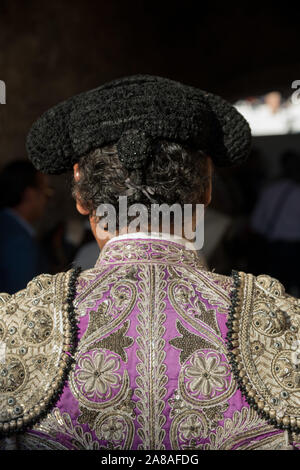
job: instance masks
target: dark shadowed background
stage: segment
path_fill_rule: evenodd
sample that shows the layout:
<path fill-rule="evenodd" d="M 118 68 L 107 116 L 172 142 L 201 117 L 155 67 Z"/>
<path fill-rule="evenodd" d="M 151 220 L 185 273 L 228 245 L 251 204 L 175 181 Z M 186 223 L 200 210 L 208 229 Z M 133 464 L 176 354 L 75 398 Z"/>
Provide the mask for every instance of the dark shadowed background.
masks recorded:
<path fill-rule="evenodd" d="M 260 94 L 273 89 L 287 90 L 293 80 L 299 78 L 299 18 L 289 3 L 256 7 L 246 0 L 234 8 L 225 3 L 190 1 L 117 1 L 39 0 L 0 0 L 0 79 L 5 81 L 7 86 L 7 106 L 1 107 L 1 139 L 0 154 L 1 162 L 24 155 L 25 136 L 33 120 L 50 106 L 74 94 L 99 85 L 108 80 L 129 74 L 146 73 L 162 75 L 221 94 L 226 98 L 234 100 L 250 94 Z"/>

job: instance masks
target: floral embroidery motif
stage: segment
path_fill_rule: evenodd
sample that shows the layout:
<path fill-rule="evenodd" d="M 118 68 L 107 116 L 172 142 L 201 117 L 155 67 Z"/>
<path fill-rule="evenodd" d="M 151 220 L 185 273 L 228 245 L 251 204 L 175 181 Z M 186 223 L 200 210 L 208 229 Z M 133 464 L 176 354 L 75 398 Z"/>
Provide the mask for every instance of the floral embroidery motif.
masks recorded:
<path fill-rule="evenodd" d="M 208 429 L 208 422 L 203 412 L 199 410 L 186 410 L 176 415 L 172 422 L 170 432 L 170 437 L 172 445 L 172 449 L 192 449 L 196 447 L 199 442 L 207 437 Z"/>
<path fill-rule="evenodd" d="M 262 355 L 264 352 L 265 348 L 264 344 L 257 340 L 256 340 L 251 343 L 251 350 L 253 355 L 256 356 Z"/>
<path fill-rule="evenodd" d="M 108 400 L 112 394 L 112 389 L 120 386 L 121 378 L 117 372 L 120 366 L 118 357 L 111 354 L 107 355 L 105 350 L 92 350 L 79 358 L 75 373 L 75 379 L 82 394 L 94 400 L 98 398 Z"/>
<path fill-rule="evenodd" d="M 113 416 L 108 418 L 107 419 L 107 420 L 103 422 L 100 428 L 97 433 L 99 437 L 101 440 L 114 441 L 120 441 L 124 439 L 124 422 L 117 416 Z"/>
<path fill-rule="evenodd" d="M 189 360 L 190 364 L 183 369 L 187 380 L 186 386 L 188 391 L 193 395 L 199 395 L 202 397 L 200 398 L 207 397 L 211 398 L 215 396 L 217 392 L 225 391 L 227 384 L 226 378 L 229 373 L 229 369 L 226 363 L 221 361 L 220 355 L 214 352 L 209 352 L 206 354 L 203 352 L 198 352 Z"/>
<path fill-rule="evenodd" d="M 178 430 L 184 440 L 188 440 L 194 438 L 199 438 L 200 435 L 203 430 L 203 423 L 198 415 L 194 414 L 190 414 L 186 419 L 181 422 L 179 427 Z"/>

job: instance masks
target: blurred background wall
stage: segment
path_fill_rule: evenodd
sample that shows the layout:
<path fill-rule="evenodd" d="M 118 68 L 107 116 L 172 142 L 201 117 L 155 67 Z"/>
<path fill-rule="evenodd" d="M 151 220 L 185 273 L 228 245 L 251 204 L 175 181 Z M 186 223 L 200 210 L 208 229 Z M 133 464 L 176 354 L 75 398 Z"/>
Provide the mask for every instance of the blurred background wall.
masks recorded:
<path fill-rule="evenodd" d="M 272 7 L 262 4 L 258 9 L 249 1 L 245 1 L 234 7 L 227 2 L 173 1 L 153 1 L 54 0 L 50 2 L 43 0 L 0 0 L 0 79 L 5 81 L 7 86 L 7 106 L 1 107 L 1 133 L 0 162 L 25 155 L 24 143 L 26 134 L 33 120 L 50 106 L 74 94 L 99 85 L 106 81 L 126 74 L 143 73 L 158 74 L 212 91 L 234 101 L 244 96 L 262 94 L 270 90 L 289 88 L 292 81 L 299 78 L 299 22 L 290 5 L 272 3 Z"/>

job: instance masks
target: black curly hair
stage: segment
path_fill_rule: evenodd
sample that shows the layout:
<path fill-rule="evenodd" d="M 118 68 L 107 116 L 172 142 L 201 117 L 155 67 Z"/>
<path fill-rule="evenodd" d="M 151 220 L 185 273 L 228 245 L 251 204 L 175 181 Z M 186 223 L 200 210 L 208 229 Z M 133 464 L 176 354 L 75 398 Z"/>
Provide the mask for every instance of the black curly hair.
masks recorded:
<path fill-rule="evenodd" d="M 79 198 L 82 205 L 90 214 L 95 215 L 100 204 L 111 204 L 115 208 L 117 216 L 116 225 L 119 230 L 118 206 L 120 196 L 127 196 L 128 206 L 135 203 L 142 203 L 149 209 L 152 203 L 173 205 L 178 203 L 182 208 L 184 204 L 199 204 L 203 202 L 203 196 L 209 182 L 208 167 L 208 160 L 205 154 L 200 151 L 185 147 L 177 143 L 165 141 L 158 141 L 153 156 L 147 164 L 142 168 L 130 171 L 126 169 L 119 159 L 116 145 L 105 146 L 96 150 L 81 158 L 78 163 L 81 178 L 73 183 L 72 191 L 74 199 Z"/>

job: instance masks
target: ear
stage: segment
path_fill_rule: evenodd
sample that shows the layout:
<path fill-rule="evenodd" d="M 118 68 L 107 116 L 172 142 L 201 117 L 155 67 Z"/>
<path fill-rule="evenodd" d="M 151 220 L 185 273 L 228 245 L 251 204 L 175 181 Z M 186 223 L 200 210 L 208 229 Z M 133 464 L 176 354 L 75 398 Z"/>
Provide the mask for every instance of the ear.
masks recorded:
<path fill-rule="evenodd" d="M 82 203 L 80 199 L 79 195 L 76 194 L 76 207 L 78 212 L 82 215 L 89 215 L 89 211 L 83 207 Z M 80 172 L 78 163 L 77 163 L 73 165 L 74 177 L 75 182 L 78 182 L 80 179 Z"/>
<path fill-rule="evenodd" d="M 79 164 L 77 163 L 75 163 L 73 167 L 74 174 L 74 178 L 77 183 L 80 179 L 80 175 Z"/>
<path fill-rule="evenodd" d="M 212 189 L 211 178 L 209 182 L 209 183 L 204 193 L 203 202 L 204 206 L 206 207 L 210 204 L 212 196 Z"/>
<path fill-rule="evenodd" d="M 83 207 L 83 206 L 78 198 L 76 198 L 76 207 L 78 212 L 82 215 L 89 215 L 89 211 Z"/>
<path fill-rule="evenodd" d="M 206 207 L 210 204 L 212 196 L 212 180 L 213 166 L 212 161 L 210 157 L 207 157 L 208 171 L 208 184 L 204 192 L 203 199 L 204 199 L 203 202 L 204 206 Z"/>

